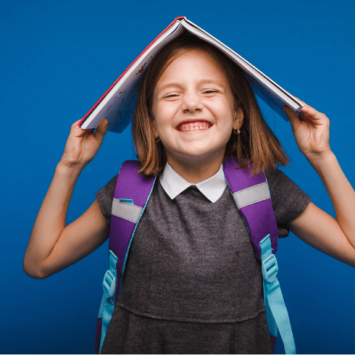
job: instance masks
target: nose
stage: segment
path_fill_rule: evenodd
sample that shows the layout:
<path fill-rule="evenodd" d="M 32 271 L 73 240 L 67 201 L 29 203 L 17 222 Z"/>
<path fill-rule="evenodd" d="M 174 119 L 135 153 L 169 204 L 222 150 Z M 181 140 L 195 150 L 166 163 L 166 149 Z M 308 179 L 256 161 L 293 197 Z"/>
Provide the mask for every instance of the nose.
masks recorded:
<path fill-rule="evenodd" d="M 181 107 L 183 112 L 186 113 L 190 112 L 191 113 L 197 112 L 201 112 L 203 106 L 200 95 L 196 92 L 189 91 L 191 92 L 186 92 L 183 96 L 182 105 Z"/>

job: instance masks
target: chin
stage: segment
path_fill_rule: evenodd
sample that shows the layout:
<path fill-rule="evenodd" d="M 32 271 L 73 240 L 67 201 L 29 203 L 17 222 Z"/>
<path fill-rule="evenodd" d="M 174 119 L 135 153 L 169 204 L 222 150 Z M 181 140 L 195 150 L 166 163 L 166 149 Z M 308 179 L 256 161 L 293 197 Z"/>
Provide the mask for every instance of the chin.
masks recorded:
<path fill-rule="evenodd" d="M 166 150 L 167 154 L 180 159 L 190 159 L 194 160 L 203 159 L 209 157 L 215 158 L 221 156 L 223 157 L 224 155 L 226 144 L 218 144 L 214 145 L 209 139 L 209 143 L 205 141 L 203 142 L 192 142 L 188 143 L 186 142 L 182 144 L 177 144 L 175 147 L 173 146 L 164 145 Z"/>
<path fill-rule="evenodd" d="M 218 156 L 216 155 L 223 154 L 224 154 L 224 148 L 222 153 L 220 149 L 213 149 L 213 150 L 205 148 L 206 149 L 201 148 L 199 149 L 195 148 L 187 151 L 181 152 L 180 154 L 190 158 L 191 159 L 202 159 L 210 156 L 213 157 Z"/>

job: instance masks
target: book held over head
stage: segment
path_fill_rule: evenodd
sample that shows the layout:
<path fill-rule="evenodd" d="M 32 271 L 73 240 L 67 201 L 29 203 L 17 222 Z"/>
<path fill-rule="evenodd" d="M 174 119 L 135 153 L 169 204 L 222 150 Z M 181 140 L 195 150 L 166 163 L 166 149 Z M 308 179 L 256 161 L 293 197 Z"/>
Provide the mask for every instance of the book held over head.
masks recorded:
<path fill-rule="evenodd" d="M 190 34 L 198 37 L 214 46 L 220 50 L 233 61 L 243 70 L 246 77 L 250 83 L 257 97 L 268 105 L 286 119 L 282 109 L 282 105 L 286 105 L 296 112 L 299 112 L 303 106 L 300 102 L 251 64 L 231 49 L 224 44 L 189 20 L 185 17 L 177 17 L 132 63 L 112 85 L 91 109 L 82 119 L 77 125 L 84 129 L 96 128 L 105 117 L 108 121 L 108 130 L 114 132 L 120 133 L 128 126 L 132 119 L 140 88 L 145 72 L 151 62 L 161 49 L 178 36 L 187 31 Z"/>

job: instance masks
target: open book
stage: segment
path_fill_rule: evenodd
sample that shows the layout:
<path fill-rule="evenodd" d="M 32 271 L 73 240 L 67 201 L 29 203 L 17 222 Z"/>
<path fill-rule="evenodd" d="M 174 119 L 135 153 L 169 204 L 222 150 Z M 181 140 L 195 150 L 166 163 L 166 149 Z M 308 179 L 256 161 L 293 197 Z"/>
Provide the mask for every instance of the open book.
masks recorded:
<path fill-rule="evenodd" d="M 256 95 L 281 115 L 285 117 L 282 108 L 283 105 L 287 105 L 296 112 L 299 112 L 303 106 L 300 102 L 251 64 L 231 49 L 211 35 L 190 21 L 185 17 L 177 17 L 132 63 L 112 85 L 99 100 L 83 118 L 79 123 L 78 126 L 85 129 L 96 128 L 105 117 L 108 121 L 108 130 L 114 132 L 120 133 L 128 126 L 132 119 L 140 88 L 144 75 L 145 71 L 153 59 L 163 47 L 175 38 L 186 31 L 215 46 L 242 68 Z"/>

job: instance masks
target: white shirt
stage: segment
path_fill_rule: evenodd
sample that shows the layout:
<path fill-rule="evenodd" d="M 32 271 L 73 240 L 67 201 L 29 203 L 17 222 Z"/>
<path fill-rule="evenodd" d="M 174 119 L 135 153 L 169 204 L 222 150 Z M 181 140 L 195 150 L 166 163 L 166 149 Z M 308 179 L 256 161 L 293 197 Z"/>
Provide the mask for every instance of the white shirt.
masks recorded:
<path fill-rule="evenodd" d="M 208 179 L 203 181 L 196 184 L 189 183 L 183 178 L 167 163 L 163 171 L 159 176 L 160 182 L 163 188 L 168 195 L 172 200 L 189 187 L 192 186 L 196 186 L 203 195 L 209 200 L 213 203 L 219 199 L 223 193 L 227 185 L 225 180 L 225 176 L 223 170 L 223 164 L 217 173 L 213 176 Z"/>

